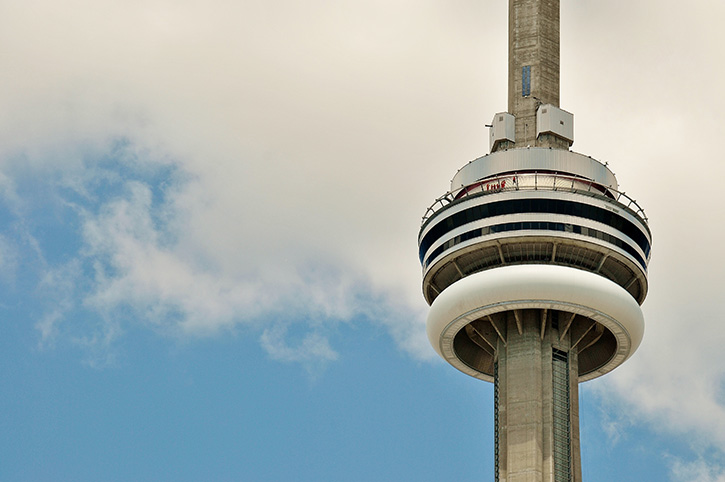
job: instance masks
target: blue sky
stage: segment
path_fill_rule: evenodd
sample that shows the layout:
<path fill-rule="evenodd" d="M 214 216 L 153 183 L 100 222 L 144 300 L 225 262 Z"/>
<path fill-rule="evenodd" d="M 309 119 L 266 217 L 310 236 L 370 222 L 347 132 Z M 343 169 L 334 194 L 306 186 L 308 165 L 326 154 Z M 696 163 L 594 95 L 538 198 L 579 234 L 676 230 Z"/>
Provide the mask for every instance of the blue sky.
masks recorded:
<path fill-rule="evenodd" d="M 487 152 L 487 122 L 506 107 L 506 2 L 485 0 L 257 1 L 0 1 L 0 434 L 0 481 L 253 480 L 300 480 L 493 480 L 492 386 L 469 378 L 437 359 L 426 338 L 416 241 L 421 216 L 462 164 Z M 725 71 L 721 1 L 562 1 L 562 108 L 575 114 L 575 150 L 608 162 L 623 189 L 647 211 L 654 237 L 644 342 L 635 356 L 613 373 L 581 386 L 583 472 L 586 481 L 725 482 L 725 338 L 719 306 L 722 289 L 720 183 L 725 173 L 717 148 L 723 134 L 724 98 L 718 84 Z"/>

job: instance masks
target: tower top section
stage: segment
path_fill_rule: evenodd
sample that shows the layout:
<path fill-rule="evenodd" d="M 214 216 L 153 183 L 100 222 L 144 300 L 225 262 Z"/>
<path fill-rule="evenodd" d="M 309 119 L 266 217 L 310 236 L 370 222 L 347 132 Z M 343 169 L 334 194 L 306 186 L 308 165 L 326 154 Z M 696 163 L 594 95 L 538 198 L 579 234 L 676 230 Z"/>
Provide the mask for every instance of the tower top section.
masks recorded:
<path fill-rule="evenodd" d="M 559 110 L 560 83 L 560 0 L 509 0 L 509 57 L 508 80 L 508 117 L 504 118 L 499 113 L 494 119 L 491 135 L 491 147 L 493 151 L 515 147 L 547 147 L 568 149 L 573 141 L 573 119 L 570 113 Z"/>
<path fill-rule="evenodd" d="M 560 82 L 560 0 L 509 0 L 509 58 L 508 111 L 518 118 L 535 115 L 536 103 L 552 105 L 559 108 Z"/>

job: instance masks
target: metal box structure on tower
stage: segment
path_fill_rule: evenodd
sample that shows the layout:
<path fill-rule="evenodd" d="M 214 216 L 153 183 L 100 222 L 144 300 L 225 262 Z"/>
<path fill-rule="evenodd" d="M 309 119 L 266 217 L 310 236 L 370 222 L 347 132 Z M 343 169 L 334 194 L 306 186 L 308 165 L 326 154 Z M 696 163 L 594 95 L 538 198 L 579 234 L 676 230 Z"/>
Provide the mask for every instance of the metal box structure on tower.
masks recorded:
<path fill-rule="evenodd" d="M 573 126 L 573 114 L 565 111 L 550 104 L 545 104 L 538 107 L 536 119 L 537 138 L 542 134 L 552 134 L 573 144 L 574 139 Z"/>
<path fill-rule="evenodd" d="M 513 143 L 515 142 L 515 119 L 512 114 L 504 112 L 505 113 L 497 113 L 492 121 L 489 134 L 490 140 L 490 148 L 492 151 L 496 149 L 501 142 L 507 141 Z"/>

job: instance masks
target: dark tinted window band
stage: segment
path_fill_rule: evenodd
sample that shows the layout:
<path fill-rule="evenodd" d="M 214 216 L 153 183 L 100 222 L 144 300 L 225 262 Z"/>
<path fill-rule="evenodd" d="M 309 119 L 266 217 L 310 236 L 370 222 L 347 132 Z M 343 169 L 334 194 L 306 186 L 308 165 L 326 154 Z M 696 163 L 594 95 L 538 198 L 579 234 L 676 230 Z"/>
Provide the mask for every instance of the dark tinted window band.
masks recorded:
<path fill-rule="evenodd" d="M 642 267 L 645 272 L 647 271 L 644 260 L 634 247 L 616 237 L 604 232 L 590 228 L 566 223 L 544 222 L 515 222 L 511 223 L 506 223 L 479 228 L 469 231 L 447 241 L 433 251 L 424 263 L 424 270 L 437 257 L 446 250 L 465 241 L 495 233 L 510 231 L 527 230 L 541 230 L 570 232 L 587 236 L 605 241 L 622 249 L 635 258 Z"/>
<path fill-rule="evenodd" d="M 452 230 L 467 223 L 495 216 L 522 213 L 536 213 L 563 214 L 598 221 L 618 230 L 634 240 L 642 249 L 646 256 L 649 256 L 650 248 L 649 241 L 645 235 L 636 225 L 615 213 L 605 209 L 573 201 L 550 199 L 515 199 L 478 205 L 456 213 L 443 220 L 431 228 L 421 241 L 419 252 L 419 258 L 422 264 L 425 254 L 432 244 L 442 236 Z"/>

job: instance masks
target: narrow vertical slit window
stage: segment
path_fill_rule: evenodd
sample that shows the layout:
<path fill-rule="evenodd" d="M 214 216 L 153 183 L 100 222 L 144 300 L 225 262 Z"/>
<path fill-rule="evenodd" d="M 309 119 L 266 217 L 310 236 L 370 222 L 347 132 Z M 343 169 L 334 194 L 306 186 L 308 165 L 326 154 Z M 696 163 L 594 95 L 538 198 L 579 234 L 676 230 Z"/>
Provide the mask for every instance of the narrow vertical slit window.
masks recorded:
<path fill-rule="evenodd" d="M 499 482 L 499 409 L 499 385 L 498 362 L 497 360 L 494 364 L 494 456 L 495 482 Z"/>
<path fill-rule="evenodd" d="M 531 95 L 531 66 L 524 66 L 522 69 L 522 97 L 527 97 Z"/>
<path fill-rule="evenodd" d="M 571 441 L 570 437 L 571 429 L 570 416 L 569 361 L 568 353 L 557 349 L 553 349 L 552 356 L 553 411 L 553 447 L 554 469 L 554 482 L 571 482 Z"/>

